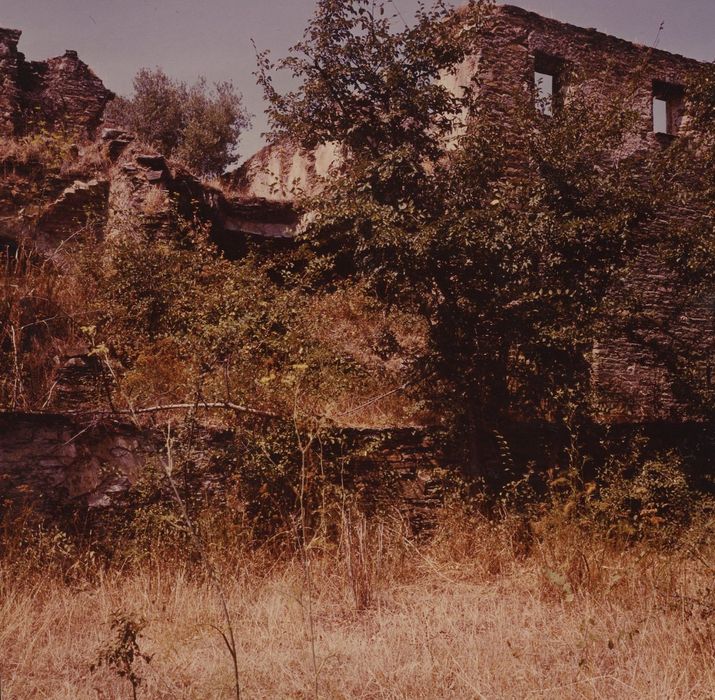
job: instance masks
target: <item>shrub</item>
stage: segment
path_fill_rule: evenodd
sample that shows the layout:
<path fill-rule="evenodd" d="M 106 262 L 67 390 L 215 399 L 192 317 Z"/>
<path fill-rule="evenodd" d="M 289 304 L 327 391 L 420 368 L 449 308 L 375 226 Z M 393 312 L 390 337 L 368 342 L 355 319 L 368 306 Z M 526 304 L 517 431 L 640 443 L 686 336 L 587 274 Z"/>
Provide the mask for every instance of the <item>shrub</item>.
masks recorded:
<path fill-rule="evenodd" d="M 0 410 L 24 410 L 35 409 L 49 405 L 56 377 L 56 358 L 62 357 L 66 347 L 71 347 L 78 333 L 72 317 L 73 299 L 71 285 L 64 283 L 59 270 L 51 259 L 44 259 L 25 245 L 20 245 L 14 252 L 9 244 L 0 249 Z"/>
<path fill-rule="evenodd" d="M 648 536 L 673 541 L 681 531 L 690 524 L 697 511 L 707 505 L 709 499 L 695 487 L 688 475 L 689 469 L 684 458 L 674 450 L 635 458 L 631 464 L 622 465 L 616 460 L 604 470 L 602 477 L 603 483 L 599 499 L 594 502 L 594 513 L 597 519 L 610 527 L 610 531 L 631 536 Z"/>

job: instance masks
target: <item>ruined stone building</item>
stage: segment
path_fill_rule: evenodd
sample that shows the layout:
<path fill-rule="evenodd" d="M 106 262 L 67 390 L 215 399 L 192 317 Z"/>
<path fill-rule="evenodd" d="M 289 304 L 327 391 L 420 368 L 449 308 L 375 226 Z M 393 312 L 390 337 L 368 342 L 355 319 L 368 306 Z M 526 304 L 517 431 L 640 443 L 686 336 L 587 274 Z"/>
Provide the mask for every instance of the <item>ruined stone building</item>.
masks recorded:
<path fill-rule="evenodd" d="M 288 246 L 299 225 L 300 215 L 295 206 L 296 191 L 317 192 L 333 168 L 340 168 L 339 152 L 328 144 L 309 154 L 284 144 L 268 146 L 247 161 L 239 170 L 225 177 L 223 190 L 209 187 L 158 154 L 147 152 L 122 130 L 107 130 L 93 142 L 111 93 L 74 52 L 42 62 L 28 62 L 17 49 L 20 31 L 0 28 L 0 136 L 20 135 L 38 126 L 68 127 L 85 135 L 85 150 L 94 148 L 105 165 L 96 171 L 52 178 L 43 189 L 44 203 L 26 201 L 21 170 L 12 170 L 17 182 L 0 184 L 0 242 L 29 235 L 39 246 L 53 247 L 65 236 L 92 221 L 109 237 L 119 232 L 127 215 L 140 214 L 143 224 L 161 228 L 169 196 L 200 204 L 201 215 L 211 224 L 216 242 L 236 255 L 246 241 L 281 241 Z M 688 77 L 702 65 L 694 60 L 636 44 L 592 30 L 564 24 L 509 5 L 497 8 L 470 57 L 450 80 L 454 89 L 479 77 L 479 97 L 492 113 L 506 120 L 515 101 L 534 98 L 535 85 L 550 98 L 554 108 L 569 95 L 570 81 L 576 76 L 605 100 L 621 85 L 632 81 L 632 105 L 641 115 L 640 135 L 632 150 L 667 148 L 683 127 L 683 108 Z M 617 335 L 594 349 L 593 374 L 604 404 L 604 422 L 637 424 L 687 421 L 671 376 L 652 348 L 671 333 L 701 349 L 702 356 L 715 358 L 714 297 L 691 301 L 671 285 L 661 265 L 645 252 L 631 283 L 641 291 L 646 310 L 664 326 L 646 336 Z M 100 501 L 109 486 L 101 481 L 92 445 L 57 449 L 76 428 L 68 418 L 56 416 L 52 425 L 35 425 L 37 417 L 5 417 L 0 422 L 0 469 L 20 474 L 30 464 L 41 463 L 52 488 L 61 483 L 74 495 L 94 493 Z M 102 435 L 100 452 L 111 469 L 125 474 L 139 469 L 137 438 L 130 433 Z M 656 227 L 644 233 L 656 237 L 678 212 L 664 212 Z M 711 371 L 707 360 L 699 370 L 701 382 L 710 385 Z M 72 371 L 81 369 L 84 358 L 74 357 Z M 49 453 L 45 456 L 33 453 L 33 444 Z M 29 204 L 40 210 L 31 218 Z M 65 405 L 55 406 L 59 415 Z"/>
<path fill-rule="evenodd" d="M 535 88 L 550 99 L 552 109 L 557 109 L 560 101 L 568 100 L 572 81 L 577 81 L 599 99 L 606 101 L 626 89 L 631 106 L 640 116 L 639 137 L 628 145 L 632 153 L 645 149 L 666 149 L 684 127 L 683 112 L 686 86 L 690 77 L 703 67 L 698 61 L 639 45 L 596 31 L 558 22 L 515 7 L 505 6 L 498 9 L 465 71 L 479 76 L 480 98 L 489 104 L 489 110 L 507 121 L 509 106 L 526 95 L 529 100 Z M 673 288 L 661 263 L 653 258 L 647 247 L 634 271 L 630 286 L 638 291 L 651 325 L 649 330 L 636 329 L 632 336 L 618 335 L 594 348 L 593 368 L 595 384 L 603 404 L 603 417 L 609 421 L 635 423 L 685 420 L 684 401 L 679 395 L 678 380 L 662 364 L 657 347 L 668 347 L 672 336 L 705 351 L 697 380 L 704 384 L 710 381 L 708 353 L 715 362 L 715 294 L 709 298 L 686 301 L 685 290 Z M 681 225 L 682 212 L 662 212 L 642 235 L 656 239 L 669 226 Z"/>
<path fill-rule="evenodd" d="M 515 102 L 534 99 L 535 88 L 549 97 L 554 108 L 568 96 L 574 80 L 605 100 L 625 85 L 630 86 L 632 107 L 641 115 L 640 139 L 630 145 L 631 150 L 667 148 L 682 127 L 685 89 L 689 77 L 702 66 L 695 60 L 635 44 L 597 31 L 569 25 L 511 6 L 498 6 L 482 31 L 473 53 L 446 83 L 454 91 L 478 78 L 479 98 L 491 114 L 507 121 Z M 48 247 L 58 242 L 67 227 L 83 225 L 89 208 L 110 233 L 120 213 L 144 209 L 146 202 L 166 193 L 200 202 L 204 216 L 212 221 L 215 240 L 229 252 L 239 255 L 247 239 L 290 241 L 300 222 L 294 205 L 297 191 L 316 192 L 322 185 L 322 178 L 339 165 L 339 154 L 329 143 L 308 154 L 287 144 L 269 145 L 247 161 L 238 171 L 226 176 L 223 192 L 206 186 L 188 174 L 169 167 L 159 154 L 146 153 L 132 147 L 132 136 L 110 129 L 99 143 L 113 165 L 110 171 L 86 180 L 56 181 L 56 197 L 30 226 L 16 223 L 11 214 L 25 204 L 16 198 L 6 203 L 0 190 L 0 212 L 7 224 L 0 236 L 11 237 L 29 229 L 37 242 Z M 42 62 L 28 62 L 17 48 L 20 31 L 0 29 L 0 134 L 20 134 L 39 125 L 70 127 L 92 139 L 112 94 L 74 52 Z M 601 387 L 607 420 L 638 422 L 682 419 L 672 380 L 643 339 L 621 337 L 595 348 L 593 368 L 597 385 Z M 682 308 L 683 295 L 671 290 L 657 261 L 647 259 L 647 253 L 632 283 L 642 291 L 646 306 L 684 338 L 709 352 L 713 347 L 713 299 L 702 299 L 699 305 Z M 678 212 L 664 212 L 658 225 L 665 228 Z M 711 372 L 707 361 L 700 370 L 703 382 L 710 381 Z M 645 234 L 658 237 L 658 229 Z"/>
<path fill-rule="evenodd" d="M 666 149 L 683 127 L 685 87 L 690 77 L 703 66 L 696 60 L 636 44 L 598 31 L 570 25 L 509 5 L 496 7 L 471 55 L 445 83 L 454 91 L 478 78 L 478 97 L 489 116 L 508 123 L 510 111 L 516 104 L 539 96 L 547 98 L 553 110 L 568 96 L 575 81 L 605 102 L 627 86 L 632 108 L 641 115 L 639 136 L 627 145 L 633 154 L 643 149 Z M 603 405 L 603 418 L 610 422 L 640 423 L 658 421 L 683 421 L 684 415 L 673 377 L 661 365 L 653 349 L 660 341 L 655 330 L 646 338 L 616 337 L 594 349 L 593 372 Z M 285 211 L 290 209 L 296 189 L 316 192 L 331 168 L 339 168 L 339 155 L 329 144 L 309 154 L 280 144 L 262 149 L 233 176 L 233 186 L 246 198 L 269 202 L 281 216 L 272 222 L 273 235 L 289 236 L 292 228 Z M 663 325 L 662 340 L 671 333 L 710 352 L 715 362 L 714 298 L 703 299 L 694 305 L 684 306 L 684 295 L 671 288 L 660 264 L 645 253 L 632 282 L 640 291 L 648 313 L 654 312 Z M 657 226 L 643 234 L 657 237 L 679 213 L 663 212 Z M 702 383 L 710 382 L 709 362 L 698 369 Z M 250 222 L 245 222 L 244 231 L 252 231 Z"/>
<path fill-rule="evenodd" d="M 0 28 L 0 135 L 18 135 L 37 128 L 67 128 L 81 132 L 88 136 L 93 136 L 101 121 L 105 106 L 113 97 L 113 93 L 104 87 L 102 82 L 85 63 L 80 60 L 75 51 L 67 50 L 63 56 L 41 61 L 27 61 L 17 47 L 21 34 L 19 30 Z"/>

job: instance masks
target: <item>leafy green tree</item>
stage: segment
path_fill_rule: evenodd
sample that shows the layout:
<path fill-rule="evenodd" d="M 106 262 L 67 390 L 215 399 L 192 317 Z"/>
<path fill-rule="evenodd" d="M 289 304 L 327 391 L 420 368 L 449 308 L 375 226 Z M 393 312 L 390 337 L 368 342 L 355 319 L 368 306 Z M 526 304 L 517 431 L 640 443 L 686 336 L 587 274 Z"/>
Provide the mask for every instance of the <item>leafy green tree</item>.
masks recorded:
<path fill-rule="evenodd" d="M 431 377 L 431 391 L 443 389 L 441 408 L 472 435 L 472 464 L 479 463 L 477 434 L 498 429 L 507 421 L 532 417 L 563 419 L 577 406 L 585 416 L 589 389 L 589 351 L 609 321 L 608 288 L 633 262 L 639 245 L 635 232 L 652 211 L 651 191 L 643 182 L 638 159 L 621 156 L 637 129 L 637 116 L 627 108 L 627 85 L 622 98 L 600 103 L 574 82 L 574 96 L 551 117 L 534 108 L 533 95 L 514 103 L 507 124 L 480 108 L 473 85 L 454 95 L 441 79 L 469 55 L 490 11 L 489 2 L 471 2 L 456 14 L 442 2 L 418 10 L 414 24 L 401 29 L 385 4 L 368 0 L 320 0 L 303 39 L 287 58 L 274 65 L 267 54 L 261 54 L 259 76 L 271 105 L 270 114 L 277 136 L 292 138 L 308 149 L 330 141 L 342 146 L 344 161 L 320 196 L 303 204 L 311 213 L 302 236 L 306 279 L 317 285 L 345 277 L 364 280 L 381 301 L 420 312 L 428 324 L 430 352 L 418 369 L 422 377 Z M 301 85 L 283 96 L 272 88 L 272 69 L 288 69 Z"/>
<path fill-rule="evenodd" d="M 141 69 L 134 78 L 133 95 L 129 98 L 119 98 L 109 105 L 107 121 L 129 129 L 145 141 L 166 155 L 180 159 L 197 172 L 207 176 L 220 174 L 236 159 L 238 142 L 242 131 L 251 123 L 243 105 L 242 98 L 228 82 L 217 83 L 211 88 L 202 76 L 191 86 L 171 78 L 161 69 Z"/>

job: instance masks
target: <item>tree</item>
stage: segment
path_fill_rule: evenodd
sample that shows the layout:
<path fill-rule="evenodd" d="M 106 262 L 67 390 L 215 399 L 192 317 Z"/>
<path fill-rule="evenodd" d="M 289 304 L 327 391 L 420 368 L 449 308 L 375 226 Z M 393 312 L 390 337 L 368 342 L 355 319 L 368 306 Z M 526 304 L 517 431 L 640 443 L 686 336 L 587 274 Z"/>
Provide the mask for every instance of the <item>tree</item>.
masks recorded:
<path fill-rule="evenodd" d="M 201 175 L 212 176 L 222 173 L 237 157 L 236 149 L 241 133 L 251 123 L 243 106 L 242 98 L 228 82 L 216 83 L 211 89 L 203 76 L 190 86 L 170 78 L 161 68 L 153 70 L 141 69 L 134 78 L 133 95 L 129 98 L 117 98 L 109 107 L 107 121 L 129 129 L 149 144 L 168 156 L 178 158 Z"/>
<path fill-rule="evenodd" d="M 617 156 L 637 129 L 637 118 L 627 107 L 628 85 L 621 99 L 602 104 L 581 90 L 550 117 L 534 107 L 533 96 L 514 104 L 507 124 L 480 111 L 472 85 L 453 95 L 441 79 L 469 54 L 490 13 L 490 2 L 471 2 L 457 13 L 438 1 L 430 11 L 420 6 L 413 25 L 398 30 L 384 3 L 367 0 L 320 0 L 303 40 L 275 66 L 266 54 L 259 55 L 259 79 L 271 104 L 269 113 L 277 136 L 292 138 L 308 149 L 330 141 L 343 147 L 344 162 L 321 196 L 303 203 L 311 213 L 303 234 L 306 278 L 319 285 L 345 276 L 366 281 L 382 302 L 416 310 L 428 321 L 430 353 L 418 370 L 444 389 L 442 408 L 473 435 L 498 429 L 508 421 L 533 417 L 563 419 L 577 405 L 584 416 L 589 385 L 589 351 L 607 323 L 611 307 L 603 301 L 612 282 L 625 272 L 639 249 L 635 232 L 652 211 L 651 189 L 642 181 L 639 159 Z M 301 85 L 284 96 L 273 90 L 272 69 L 288 69 Z M 478 440 L 472 439 L 472 464 L 478 463 Z"/>

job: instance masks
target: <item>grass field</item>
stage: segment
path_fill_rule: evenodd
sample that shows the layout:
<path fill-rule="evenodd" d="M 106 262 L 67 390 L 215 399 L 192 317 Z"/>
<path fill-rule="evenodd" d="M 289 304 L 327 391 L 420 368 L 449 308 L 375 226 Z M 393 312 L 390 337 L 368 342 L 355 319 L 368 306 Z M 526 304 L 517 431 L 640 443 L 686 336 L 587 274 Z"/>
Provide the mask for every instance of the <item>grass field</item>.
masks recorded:
<path fill-rule="evenodd" d="M 515 529 L 463 522 L 446 524 L 428 544 L 417 544 L 379 530 L 349 538 L 333 550 L 310 547 L 309 577 L 303 557 L 277 559 L 262 553 L 240 554 L 215 564 L 234 621 L 242 698 L 490 698 L 715 699 L 715 574 L 713 552 L 684 545 L 669 554 L 645 545 L 618 546 L 569 528 L 526 541 L 515 536 Z M 0 668 L 3 700 L 46 698 L 69 700 L 132 698 L 132 684 L 108 664 L 93 669 L 102 651 L 113 645 L 112 613 L 120 612 L 146 621 L 137 645 L 152 661 L 135 660 L 139 698 L 204 700 L 235 697 L 231 659 L 217 627 L 225 628 L 217 591 L 200 569 L 158 557 L 153 562 L 119 571 L 20 575 L 16 566 L 4 568 L 0 593 Z"/>

